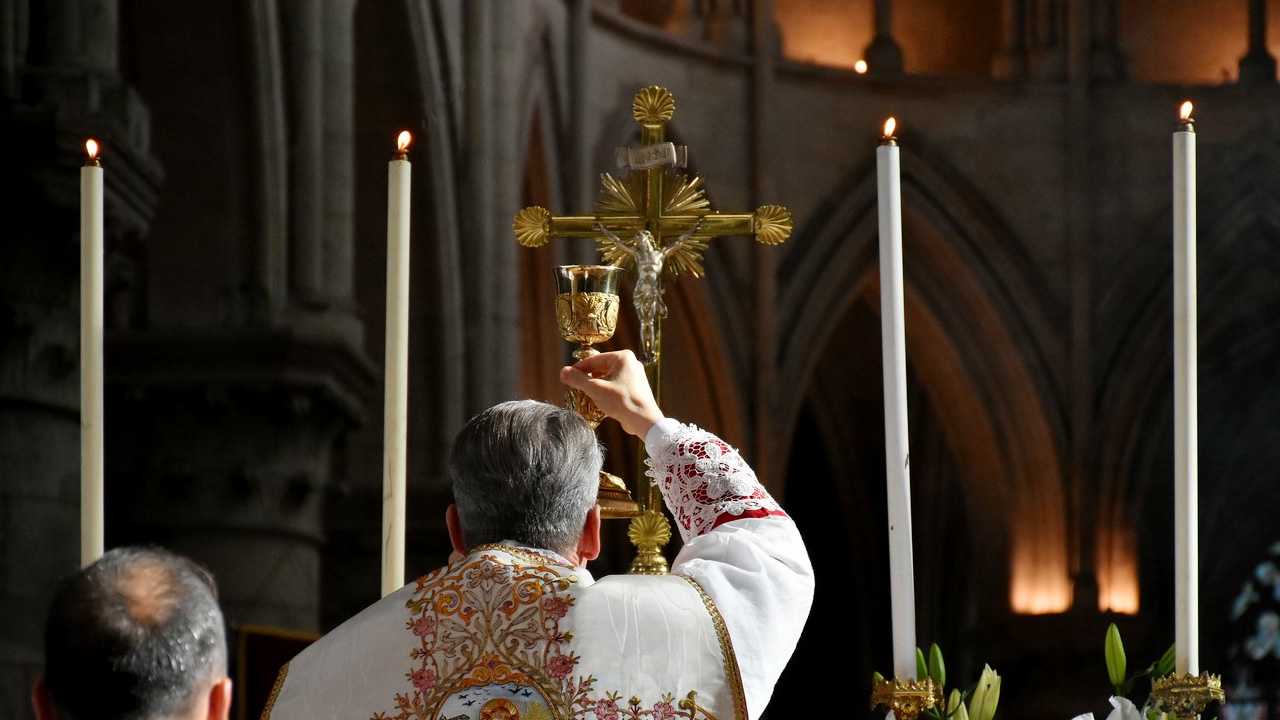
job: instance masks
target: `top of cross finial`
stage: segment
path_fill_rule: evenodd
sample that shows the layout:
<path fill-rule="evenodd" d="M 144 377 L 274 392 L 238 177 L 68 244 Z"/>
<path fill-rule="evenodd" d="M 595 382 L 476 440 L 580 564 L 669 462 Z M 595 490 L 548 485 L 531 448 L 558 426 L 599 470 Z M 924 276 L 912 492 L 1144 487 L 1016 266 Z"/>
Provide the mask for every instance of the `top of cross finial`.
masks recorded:
<path fill-rule="evenodd" d="M 665 88 L 655 85 L 644 88 L 637 92 L 633 100 L 633 118 L 644 127 L 657 127 L 663 125 L 671 119 L 675 109 L 675 100 L 671 92 Z"/>

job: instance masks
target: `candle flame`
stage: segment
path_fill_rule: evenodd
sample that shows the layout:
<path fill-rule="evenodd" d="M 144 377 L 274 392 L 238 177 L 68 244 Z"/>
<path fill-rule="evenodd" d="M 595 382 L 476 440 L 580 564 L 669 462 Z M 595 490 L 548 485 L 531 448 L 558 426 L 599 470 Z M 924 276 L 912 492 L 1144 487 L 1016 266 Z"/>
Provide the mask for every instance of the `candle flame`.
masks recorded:
<path fill-rule="evenodd" d="M 854 69 L 857 74 L 866 74 L 868 70 L 867 62 L 863 59 L 858 59 L 854 64 Z"/>
<path fill-rule="evenodd" d="M 97 158 L 99 150 L 99 145 L 97 141 L 91 138 L 85 141 L 85 150 L 89 160 L 94 160 Z"/>
<path fill-rule="evenodd" d="M 410 132 L 406 130 L 400 132 L 397 138 L 397 151 L 401 153 L 406 152 L 412 140 L 412 136 Z"/>
<path fill-rule="evenodd" d="M 1193 104 L 1190 100 L 1186 100 L 1181 104 L 1179 112 L 1180 119 L 1183 121 L 1187 121 L 1191 119 L 1191 115 L 1193 110 Z"/>
<path fill-rule="evenodd" d="M 896 119 L 891 116 L 885 122 L 883 128 L 883 137 L 886 138 L 893 138 L 896 127 Z"/>

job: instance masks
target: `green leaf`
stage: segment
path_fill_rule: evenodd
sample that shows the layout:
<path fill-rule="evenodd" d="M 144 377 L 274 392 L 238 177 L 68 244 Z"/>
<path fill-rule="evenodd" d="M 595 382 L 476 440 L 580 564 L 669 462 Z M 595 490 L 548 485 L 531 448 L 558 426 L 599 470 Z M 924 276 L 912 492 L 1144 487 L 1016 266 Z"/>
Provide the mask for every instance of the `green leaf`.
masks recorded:
<path fill-rule="evenodd" d="M 883 675 L 877 671 L 874 671 L 872 675 L 872 682 L 873 686 L 878 684 L 884 682 L 885 679 Z"/>
<path fill-rule="evenodd" d="M 942 653 L 938 645 L 935 643 L 930 646 L 928 662 L 928 676 L 938 685 L 940 689 L 945 687 L 946 673 Z"/>
<path fill-rule="evenodd" d="M 1126 677 L 1127 663 L 1122 640 L 1117 626 L 1113 622 L 1107 629 L 1104 647 L 1106 665 L 1110 682 L 1117 691 L 1124 685 Z"/>
<path fill-rule="evenodd" d="M 1165 676 L 1173 672 L 1175 661 L 1175 645 L 1171 645 L 1167 650 L 1155 664 L 1152 670 L 1151 675 L 1153 679 L 1160 678 Z"/>
<path fill-rule="evenodd" d="M 929 676 L 928 668 L 923 651 L 917 647 L 916 652 L 917 679 L 923 679 Z"/>

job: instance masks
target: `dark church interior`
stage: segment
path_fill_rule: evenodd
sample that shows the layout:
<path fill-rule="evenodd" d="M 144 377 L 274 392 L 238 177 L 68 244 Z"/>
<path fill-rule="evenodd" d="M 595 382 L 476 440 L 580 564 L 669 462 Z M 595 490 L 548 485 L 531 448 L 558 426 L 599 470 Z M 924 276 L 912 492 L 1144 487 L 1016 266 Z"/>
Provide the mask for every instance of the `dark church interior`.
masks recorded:
<path fill-rule="evenodd" d="M 303 646 L 378 599 L 382 485 L 387 169 L 397 131 L 412 131 L 407 578 L 445 563 L 448 448 L 466 418 L 506 398 L 563 399 L 557 373 L 572 349 L 555 330 L 553 265 L 598 262 L 587 238 L 523 249 L 512 239 L 512 216 L 528 204 L 570 214 L 593 207 L 619 148 L 639 143 L 631 97 L 648 84 L 669 88 L 677 103 L 669 128 L 715 208 L 733 211 L 779 202 L 795 213 L 792 237 L 776 248 L 732 236 L 710 242 L 704 276 L 668 284 L 661 395 L 666 414 L 712 430 L 739 449 L 799 526 L 815 569 L 817 593 L 808 625 L 764 717 L 882 717 L 867 706 L 871 673 L 892 671 L 875 148 L 884 118 L 897 117 L 900 137 L 917 639 L 945 650 L 949 675 L 974 681 L 987 662 L 1004 677 L 998 718 L 1052 720 L 1109 712 L 1103 634 L 1115 622 L 1135 668 L 1156 660 L 1174 640 L 1174 428 L 1170 138 L 1182 100 L 1194 100 L 1198 141 L 1199 561 L 1201 666 L 1223 675 L 1222 720 L 1280 720 L 1280 392 L 1280 84 L 1280 3 L 1263 0 L 228 0 L 0 0 L 0 116 L 5 142 L 0 250 L 0 717 L 32 718 L 27 696 L 43 662 L 42 622 L 55 581 L 80 567 L 79 175 L 85 137 L 102 139 L 105 180 L 105 544 L 159 543 L 212 569 L 231 634 L 236 718 L 257 718 L 278 668 Z M 641 449 L 609 421 L 600 427 L 608 469 L 632 482 Z M 625 572 L 633 556 L 625 521 L 607 521 L 596 577 Z M 640 330 L 626 313 L 608 349 L 638 346 Z"/>

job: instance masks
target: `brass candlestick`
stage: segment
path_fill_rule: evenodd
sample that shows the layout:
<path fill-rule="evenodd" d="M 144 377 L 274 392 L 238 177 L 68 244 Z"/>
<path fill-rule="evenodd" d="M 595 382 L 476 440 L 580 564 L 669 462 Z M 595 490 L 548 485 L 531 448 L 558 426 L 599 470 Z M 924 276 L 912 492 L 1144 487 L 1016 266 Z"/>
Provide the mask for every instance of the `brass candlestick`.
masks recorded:
<path fill-rule="evenodd" d="M 1211 702 L 1223 702 L 1225 698 L 1220 676 L 1207 673 L 1203 673 L 1197 676 L 1183 674 L 1171 674 L 1152 681 L 1151 702 L 1154 707 L 1178 720 L 1196 720 Z"/>
<path fill-rule="evenodd" d="M 873 682 L 871 697 L 871 709 L 881 708 L 893 712 L 896 720 L 914 720 L 925 711 L 942 705 L 941 689 L 930 677 L 917 680 L 896 680 L 878 679 Z"/>
<path fill-rule="evenodd" d="M 572 357 L 582 360 L 599 353 L 592 345 L 610 340 L 616 330 L 620 304 L 618 285 L 622 270 L 613 266 L 568 265 L 554 268 L 557 285 L 556 312 L 560 334 L 565 341 L 579 344 Z M 620 477 L 601 471 L 598 501 L 604 518 L 628 518 L 639 514 L 640 508 Z M 587 395 L 576 389 L 568 389 L 565 406 L 578 412 L 594 430 L 605 416 Z"/>

